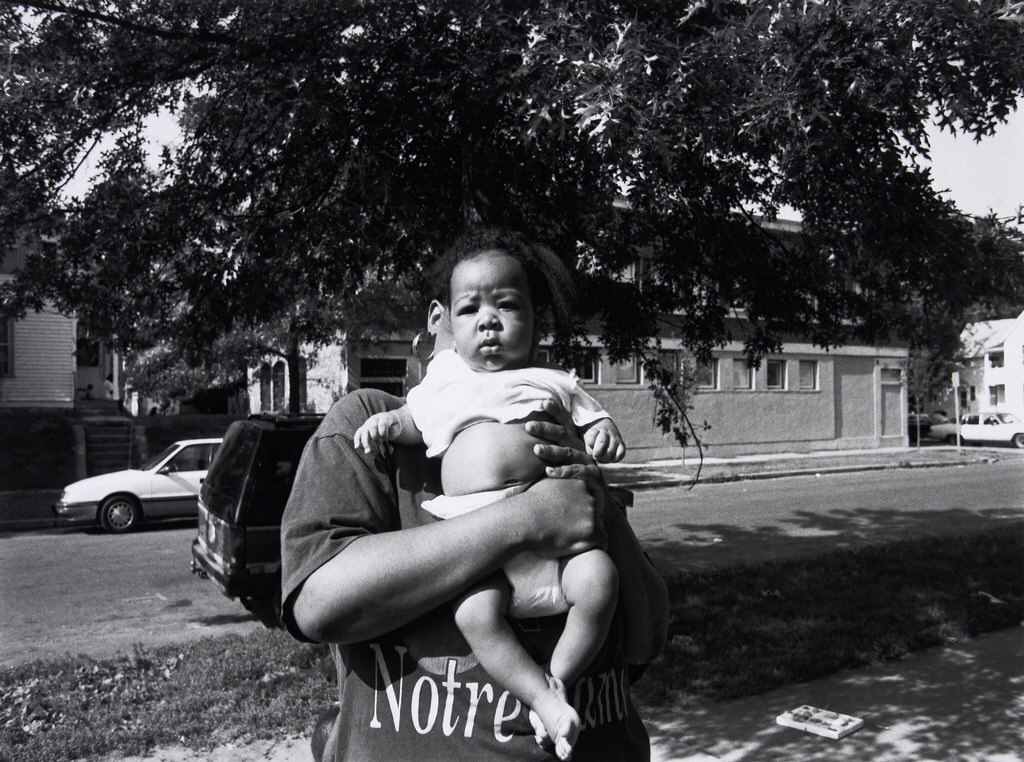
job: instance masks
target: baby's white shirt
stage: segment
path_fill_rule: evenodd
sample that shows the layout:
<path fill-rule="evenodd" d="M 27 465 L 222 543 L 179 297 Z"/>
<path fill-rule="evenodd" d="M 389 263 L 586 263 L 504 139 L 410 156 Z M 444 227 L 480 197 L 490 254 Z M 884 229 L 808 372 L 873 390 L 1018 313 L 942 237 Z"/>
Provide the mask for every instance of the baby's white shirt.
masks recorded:
<path fill-rule="evenodd" d="M 556 368 L 536 367 L 495 371 L 475 371 L 454 350 L 442 350 L 430 363 L 423 381 L 408 392 L 407 402 L 414 421 L 423 435 L 428 457 L 439 457 L 445 452 L 458 432 L 471 425 L 485 421 L 510 422 L 524 419 L 533 412 L 543 411 L 543 402 L 553 400 L 569 413 L 575 425 L 581 427 L 609 416 L 602 406 L 582 388 L 575 374 Z"/>

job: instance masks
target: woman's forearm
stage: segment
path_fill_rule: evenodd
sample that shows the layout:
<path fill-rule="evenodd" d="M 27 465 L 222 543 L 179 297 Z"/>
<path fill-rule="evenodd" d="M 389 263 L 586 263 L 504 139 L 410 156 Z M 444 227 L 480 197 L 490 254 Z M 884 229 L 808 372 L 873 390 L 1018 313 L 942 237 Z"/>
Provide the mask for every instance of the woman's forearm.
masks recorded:
<path fill-rule="evenodd" d="M 321 642 L 347 643 L 364 640 L 395 629 L 455 598 L 473 583 L 500 568 L 511 557 L 526 548 L 559 556 L 594 546 L 598 530 L 593 507 L 585 505 L 586 490 L 580 485 L 567 481 L 560 484 L 553 481 L 542 490 L 531 490 L 459 517 L 407 529 L 358 537 L 337 555 L 311 574 L 300 590 L 292 608 L 295 622 L 306 636 Z M 562 509 L 552 510 L 551 505 L 562 505 L 567 502 L 549 495 L 550 490 L 575 494 Z"/>

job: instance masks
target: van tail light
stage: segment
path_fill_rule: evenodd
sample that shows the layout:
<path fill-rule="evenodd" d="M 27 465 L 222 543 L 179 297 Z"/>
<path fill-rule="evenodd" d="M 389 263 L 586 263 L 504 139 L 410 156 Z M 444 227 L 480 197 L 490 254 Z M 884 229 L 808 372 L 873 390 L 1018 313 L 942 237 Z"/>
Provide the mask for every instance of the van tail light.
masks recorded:
<path fill-rule="evenodd" d="M 209 554 L 221 560 L 225 566 L 233 566 L 239 564 L 244 557 L 244 540 L 241 532 L 231 531 L 228 523 L 206 510 L 204 506 L 200 505 L 198 516 L 198 537 L 202 545 Z"/>

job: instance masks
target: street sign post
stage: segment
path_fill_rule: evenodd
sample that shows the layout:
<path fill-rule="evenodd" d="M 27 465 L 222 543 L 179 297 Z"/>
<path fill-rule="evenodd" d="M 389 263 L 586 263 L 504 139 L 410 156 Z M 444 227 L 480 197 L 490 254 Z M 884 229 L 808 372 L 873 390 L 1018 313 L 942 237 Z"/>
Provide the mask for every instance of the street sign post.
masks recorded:
<path fill-rule="evenodd" d="M 959 396 L 960 378 L 960 372 L 954 371 L 951 378 L 953 390 L 956 431 L 956 444 L 959 453 L 961 449 L 960 394 Z"/>

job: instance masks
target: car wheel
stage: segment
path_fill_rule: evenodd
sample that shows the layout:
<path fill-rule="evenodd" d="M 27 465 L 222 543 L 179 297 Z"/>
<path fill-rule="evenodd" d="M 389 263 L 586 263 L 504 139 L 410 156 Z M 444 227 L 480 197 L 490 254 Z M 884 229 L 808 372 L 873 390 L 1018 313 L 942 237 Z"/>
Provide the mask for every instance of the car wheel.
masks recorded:
<path fill-rule="evenodd" d="M 100 506 L 100 523 L 107 532 L 114 533 L 122 533 L 130 531 L 135 528 L 141 523 L 142 517 L 141 507 L 134 497 L 127 495 L 116 495 L 106 499 Z"/>
<path fill-rule="evenodd" d="M 957 438 L 955 434 L 949 434 L 945 439 L 946 444 L 955 445 L 957 444 Z"/>
<path fill-rule="evenodd" d="M 1016 433 L 1011 440 L 1012 445 L 1020 449 L 1024 449 L 1024 433 Z"/>

